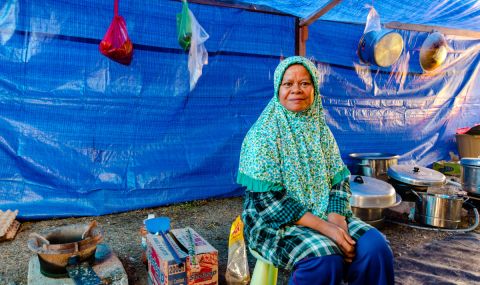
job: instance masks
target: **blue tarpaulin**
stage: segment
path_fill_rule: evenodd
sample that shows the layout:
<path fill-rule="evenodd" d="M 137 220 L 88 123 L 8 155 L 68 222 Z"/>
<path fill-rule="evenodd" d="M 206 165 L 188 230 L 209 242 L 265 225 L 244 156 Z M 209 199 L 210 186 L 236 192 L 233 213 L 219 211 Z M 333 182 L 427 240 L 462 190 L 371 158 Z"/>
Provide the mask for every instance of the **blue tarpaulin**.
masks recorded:
<path fill-rule="evenodd" d="M 261 13 L 223 7 L 189 4 L 191 10 L 210 37 L 205 43 L 209 59 L 194 90 L 189 92 L 188 54 L 177 43 L 175 15 L 181 11 L 180 1 L 154 1 L 150 3 L 128 0 L 120 1 L 119 14 L 125 18 L 129 35 L 134 45 L 133 62 L 128 66 L 118 64 L 100 54 L 98 45 L 113 18 L 113 1 L 30 1 L 8 0 L 0 4 L 0 190 L 0 209 L 19 209 L 19 217 L 33 219 L 66 216 L 98 215 L 206 198 L 240 195 L 243 190 L 235 183 L 241 143 L 245 134 L 273 95 L 273 72 L 279 60 L 295 53 L 295 17 Z M 455 150 L 454 129 L 480 123 L 479 66 L 478 51 L 480 40 L 446 35 L 451 50 L 440 73 L 425 76 L 418 64 L 419 49 L 427 33 L 400 30 L 406 45 L 398 64 L 388 68 L 378 68 L 361 63 L 356 54 L 357 43 L 362 35 L 368 10 L 361 1 L 343 1 L 310 27 L 307 54 L 321 70 L 321 91 L 328 121 L 346 161 L 350 152 L 380 151 L 400 154 L 402 162 L 426 165 L 448 157 L 448 152 Z M 436 12 L 425 19 L 417 1 L 404 1 L 389 8 L 383 1 L 376 8 L 384 22 L 393 20 L 466 29 L 479 30 L 478 4 L 474 1 L 422 1 Z M 264 5 L 304 18 L 330 1 L 236 1 Z M 455 6 L 455 14 L 446 6 L 448 2 L 463 3 Z M 296 4 L 282 7 L 278 2 Z"/>

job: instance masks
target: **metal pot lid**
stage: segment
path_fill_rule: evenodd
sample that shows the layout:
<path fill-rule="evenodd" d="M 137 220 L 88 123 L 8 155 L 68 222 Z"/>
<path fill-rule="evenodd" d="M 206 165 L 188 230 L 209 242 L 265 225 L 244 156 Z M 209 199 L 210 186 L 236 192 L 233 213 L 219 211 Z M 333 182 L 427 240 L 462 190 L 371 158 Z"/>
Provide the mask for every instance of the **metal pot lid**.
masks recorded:
<path fill-rule="evenodd" d="M 406 184 L 417 186 L 439 186 L 445 184 L 446 180 L 445 175 L 435 170 L 419 166 L 413 165 L 393 165 L 388 168 L 387 174 L 389 177 Z"/>
<path fill-rule="evenodd" d="M 417 195 L 421 196 L 422 198 L 423 199 L 427 197 L 439 198 L 440 199 L 459 200 L 464 200 L 465 195 L 460 194 L 462 193 L 456 194 L 443 194 L 437 193 L 421 192 L 417 192 Z"/>
<path fill-rule="evenodd" d="M 395 154 L 387 153 L 351 153 L 348 155 L 352 158 L 359 159 L 397 159 L 401 156 Z"/>
<path fill-rule="evenodd" d="M 462 158 L 460 162 L 462 164 L 460 165 L 473 166 L 480 167 L 480 158 Z"/>
<path fill-rule="evenodd" d="M 441 33 L 437 32 L 433 32 L 426 38 L 421 47 L 419 56 L 421 68 L 425 71 L 431 71 L 437 68 L 443 64 L 447 56 L 448 52 L 448 44 L 445 38 Z"/>
<path fill-rule="evenodd" d="M 350 178 L 350 188 L 352 193 L 350 201 L 352 207 L 367 208 L 386 208 L 390 207 L 396 203 L 396 194 L 395 190 L 392 185 L 388 183 L 378 179 L 370 177 L 356 175 L 352 175 Z"/>

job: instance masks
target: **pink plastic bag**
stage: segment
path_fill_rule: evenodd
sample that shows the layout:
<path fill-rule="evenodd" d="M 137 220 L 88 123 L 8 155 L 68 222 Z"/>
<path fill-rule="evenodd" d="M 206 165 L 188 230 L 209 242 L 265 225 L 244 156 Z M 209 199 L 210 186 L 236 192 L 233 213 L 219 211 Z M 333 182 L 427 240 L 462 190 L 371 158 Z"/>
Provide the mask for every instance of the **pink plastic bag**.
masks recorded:
<path fill-rule="evenodd" d="M 99 49 L 102 54 L 111 59 L 117 62 L 128 66 L 131 62 L 133 54 L 133 45 L 128 35 L 125 21 L 122 16 L 118 16 L 118 0 L 114 0 L 114 17 L 107 31 L 99 45 Z"/>

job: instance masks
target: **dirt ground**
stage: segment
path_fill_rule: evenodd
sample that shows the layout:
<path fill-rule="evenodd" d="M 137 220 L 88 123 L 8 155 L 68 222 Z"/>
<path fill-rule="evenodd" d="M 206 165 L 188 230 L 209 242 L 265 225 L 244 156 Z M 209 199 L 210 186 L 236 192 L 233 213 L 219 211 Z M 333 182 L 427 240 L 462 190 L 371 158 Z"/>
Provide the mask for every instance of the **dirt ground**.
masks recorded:
<path fill-rule="evenodd" d="M 242 203 L 242 197 L 233 198 L 198 201 L 174 205 L 95 217 L 70 218 L 29 222 L 23 222 L 19 232 L 13 241 L 0 243 L 0 285 L 16 285 L 27 284 L 27 278 L 28 262 L 33 253 L 28 249 L 27 244 L 28 235 L 33 232 L 39 232 L 49 227 L 75 223 L 87 223 L 94 219 L 100 224 L 104 231 L 104 242 L 108 244 L 121 260 L 128 275 L 129 284 L 147 285 L 147 274 L 145 266 L 141 263 L 141 239 L 139 231 L 143 221 L 150 212 L 158 216 L 168 216 L 171 220 L 171 228 L 178 228 L 188 226 L 192 227 L 212 244 L 219 251 L 219 284 L 225 284 L 225 274 L 228 252 L 228 237 L 231 224 L 237 215 L 241 215 Z M 394 224 L 387 222 L 381 231 L 385 234 L 390 241 L 395 256 L 400 256 L 405 254 L 410 250 L 436 240 L 444 239 L 452 233 L 421 230 Z M 288 279 L 288 272 L 280 272 L 278 284 L 286 284 Z M 249 255 L 249 264 L 252 272 L 255 259 Z"/>

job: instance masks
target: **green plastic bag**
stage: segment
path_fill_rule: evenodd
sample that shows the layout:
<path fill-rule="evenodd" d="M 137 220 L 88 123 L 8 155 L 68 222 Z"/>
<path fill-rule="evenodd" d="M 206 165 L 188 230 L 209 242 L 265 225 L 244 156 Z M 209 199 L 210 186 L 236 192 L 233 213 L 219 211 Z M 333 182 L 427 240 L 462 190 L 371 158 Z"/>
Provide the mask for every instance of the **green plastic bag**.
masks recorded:
<path fill-rule="evenodd" d="M 179 12 L 176 16 L 177 31 L 178 41 L 181 47 L 186 51 L 189 49 L 191 42 L 192 33 L 190 13 L 188 7 L 187 0 L 183 1 L 182 10 L 180 14 Z"/>

